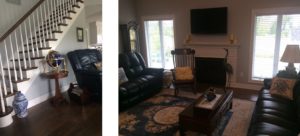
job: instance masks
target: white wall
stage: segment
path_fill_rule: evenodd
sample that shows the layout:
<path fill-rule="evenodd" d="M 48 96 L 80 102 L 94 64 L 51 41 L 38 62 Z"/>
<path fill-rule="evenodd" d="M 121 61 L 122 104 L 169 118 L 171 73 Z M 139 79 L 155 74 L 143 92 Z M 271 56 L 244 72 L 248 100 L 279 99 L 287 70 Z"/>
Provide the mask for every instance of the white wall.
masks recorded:
<path fill-rule="evenodd" d="M 28 11 L 40 0 L 25 0 L 27 1 L 22 0 L 20 5 L 9 3 L 5 0 L 1 0 L 0 3 L 0 36 L 1 36 L 12 26 Z"/>
<path fill-rule="evenodd" d="M 135 1 L 133 0 L 119 0 L 119 24 L 126 24 L 130 21 L 135 21 L 136 19 L 136 12 Z M 123 48 L 121 36 L 119 34 L 119 53 L 123 52 Z"/>
<path fill-rule="evenodd" d="M 83 10 L 67 32 L 64 38 L 61 42 L 56 48 L 55 50 L 59 52 L 64 55 L 73 50 L 87 48 L 87 39 L 86 34 L 85 32 L 84 42 L 77 42 L 76 31 L 76 27 L 81 27 L 85 29 L 89 27 L 88 26 L 85 20 L 85 14 L 84 10 Z M 25 94 L 28 100 L 41 99 L 48 96 L 52 96 L 55 95 L 50 92 L 55 90 L 54 80 L 50 80 L 40 76 L 35 79 L 35 80 L 33 84 L 27 92 L 26 94 Z M 68 59 L 67 60 L 67 64 L 69 73 L 68 77 L 59 80 L 62 91 L 67 91 L 65 90 L 69 87 L 69 83 L 72 82 L 76 81 L 76 79 L 73 71 Z"/>
<path fill-rule="evenodd" d="M 238 51 L 237 74 L 237 81 L 240 83 L 250 83 L 248 82 L 250 62 L 249 61 L 250 50 L 252 45 L 250 45 L 251 41 L 251 15 L 253 9 L 272 8 L 281 7 L 293 7 L 297 6 L 300 7 L 300 0 L 200 0 L 136 0 L 136 9 L 137 19 L 141 25 L 142 23 L 142 17 L 146 16 L 165 15 L 175 15 L 175 21 L 174 23 L 175 27 L 175 47 L 183 47 L 183 42 L 186 36 L 186 35 L 190 34 L 190 9 L 197 8 L 201 8 L 220 7 L 224 6 L 228 7 L 228 34 L 233 34 L 237 36 L 238 43 L 240 46 Z M 229 36 L 211 36 L 199 35 L 197 36 L 192 36 L 192 40 L 199 41 L 211 42 L 220 41 L 227 41 Z M 142 31 L 140 38 L 142 47 L 144 47 L 142 51 L 145 52 L 145 39 Z M 193 48 L 197 48 L 195 45 Z"/>

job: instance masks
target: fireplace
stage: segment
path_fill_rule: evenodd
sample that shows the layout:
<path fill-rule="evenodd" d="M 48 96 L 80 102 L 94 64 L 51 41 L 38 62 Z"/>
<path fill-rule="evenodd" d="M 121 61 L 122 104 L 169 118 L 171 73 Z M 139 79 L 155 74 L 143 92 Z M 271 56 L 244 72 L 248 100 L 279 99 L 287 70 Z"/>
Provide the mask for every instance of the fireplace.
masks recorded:
<path fill-rule="evenodd" d="M 224 58 L 216 58 L 200 57 L 196 57 L 195 61 L 196 77 L 198 83 L 201 84 L 206 84 L 220 86 L 225 86 L 226 84 L 226 72 L 224 64 L 225 60 Z"/>

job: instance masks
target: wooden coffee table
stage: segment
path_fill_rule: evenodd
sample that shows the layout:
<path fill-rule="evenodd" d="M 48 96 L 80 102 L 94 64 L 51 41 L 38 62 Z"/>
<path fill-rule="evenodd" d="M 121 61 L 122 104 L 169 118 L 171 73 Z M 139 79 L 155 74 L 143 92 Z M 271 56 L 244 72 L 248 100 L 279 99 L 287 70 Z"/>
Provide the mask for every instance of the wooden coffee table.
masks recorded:
<path fill-rule="evenodd" d="M 232 105 L 233 92 L 230 90 L 225 91 L 227 92 L 221 93 L 216 93 L 221 95 L 212 108 L 198 108 L 200 107 L 195 108 L 195 107 L 198 103 L 204 99 L 205 99 L 203 95 L 198 98 L 195 102 L 190 105 L 183 111 L 179 114 L 180 135 L 183 136 L 185 135 L 185 131 L 188 130 L 199 132 L 211 136 L 213 131 L 219 123 L 222 117 L 231 109 Z"/>

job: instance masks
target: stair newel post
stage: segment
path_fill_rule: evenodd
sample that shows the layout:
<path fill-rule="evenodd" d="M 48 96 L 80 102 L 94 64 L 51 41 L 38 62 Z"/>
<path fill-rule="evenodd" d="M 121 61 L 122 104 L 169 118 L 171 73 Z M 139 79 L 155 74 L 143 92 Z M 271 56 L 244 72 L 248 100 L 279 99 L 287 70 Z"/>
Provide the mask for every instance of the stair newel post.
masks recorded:
<path fill-rule="evenodd" d="M 41 41 L 39 41 L 37 40 L 37 36 L 36 32 L 39 31 L 41 30 L 39 30 L 40 26 L 39 23 L 37 27 L 36 24 L 37 20 L 35 18 L 34 11 L 32 14 L 33 18 L 33 22 L 34 30 L 33 30 L 35 33 L 34 34 L 36 38 L 35 39 L 36 45 L 35 43 L 36 47 L 36 52 L 38 57 L 39 55 L 39 45 L 41 45 Z"/>
<path fill-rule="evenodd" d="M 20 57 L 19 49 L 18 45 L 19 47 L 18 40 L 19 38 L 17 36 L 17 30 L 19 29 L 16 29 L 15 32 L 15 38 L 16 44 L 15 42 L 17 53 L 17 58 L 19 69 L 20 79 L 23 80 L 23 77 L 21 64 Z M 15 61 L 14 59 L 13 61 Z"/>
<path fill-rule="evenodd" d="M 13 60 L 12 63 L 13 61 L 13 65 L 14 77 L 15 81 L 17 81 L 17 73 L 15 61 L 14 52 L 13 45 L 11 37 L 11 35 L 9 35 L 10 43 L 10 45 L 11 49 L 10 47 L 12 59 Z"/>
<path fill-rule="evenodd" d="M 24 44 L 23 37 L 22 28 L 22 24 L 20 24 L 20 34 L 21 42 L 22 52 L 23 58 L 27 58 L 25 56 Z M 27 61 L 25 60 L 23 60 L 25 70 L 27 67 Z"/>
<path fill-rule="evenodd" d="M 46 26 L 44 30 L 46 30 L 46 32 L 47 36 L 46 34 L 47 38 L 51 37 L 49 35 L 50 32 L 48 28 L 49 28 L 51 23 L 53 20 L 51 22 L 50 18 L 48 18 L 48 22 L 50 23 L 46 23 Z M 40 6 L 43 7 L 44 17 L 44 21 L 46 21 L 47 20 L 46 7 L 46 2 L 44 1 L 43 5 Z M 44 39 L 46 39 L 45 37 Z"/>
<path fill-rule="evenodd" d="M 5 74 L 3 68 L 4 68 L 3 65 L 2 58 L 2 54 L 0 54 L 0 66 L 1 70 L 2 80 L 3 85 L 4 95 L 7 95 L 7 87 L 6 86 L 4 74 Z M 1 90 L 1 86 L 0 88 Z M 1 91 L 0 93 L 2 93 Z"/>
<path fill-rule="evenodd" d="M 29 63 L 29 67 L 32 67 L 30 56 L 29 47 L 29 42 L 28 41 L 29 37 L 28 39 L 27 29 L 27 25 L 26 20 L 24 21 L 25 27 L 25 35 L 27 46 L 26 47 L 27 51 L 27 55 Z M 26 57 L 25 56 L 24 61 L 26 61 Z"/>
<path fill-rule="evenodd" d="M 32 57 L 35 57 L 34 45 L 32 31 L 32 26 L 31 28 L 32 25 L 30 16 L 28 17 L 29 23 L 29 29 L 31 44 L 31 48 L 32 52 L 31 50 L 32 53 Z M 37 43 L 36 42 L 36 44 L 37 44 Z"/>
<path fill-rule="evenodd" d="M 43 27 L 42 25 L 42 30 L 40 32 L 42 33 L 42 37 L 43 37 L 42 39 L 40 35 L 40 40 L 43 40 L 43 47 L 46 47 L 46 41 L 45 43 L 46 36 L 44 28 L 43 30 L 44 26 L 47 26 L 47 22 L 46 20 L 43 20 L 42 9 L 41 5 L 39 10 L 40 10 L 39 14 L 40 13 L 41 22 L 42 22 L 46 23 Z M 50 19 L 48 22 L 49 23 L 50 23 Z"/>
<path fill-rule="evenodd" d="M 7 68 L 9 82 L 10 90 L 11 93 L 13 93 L 12 78 L 11 76 L 10 65 L 8 57 L 7 45 L 7 43 L 5 39 L 4 41 L 5 54 L 7 57 L 6 58 L 7 64 L 8 70 Z"/>

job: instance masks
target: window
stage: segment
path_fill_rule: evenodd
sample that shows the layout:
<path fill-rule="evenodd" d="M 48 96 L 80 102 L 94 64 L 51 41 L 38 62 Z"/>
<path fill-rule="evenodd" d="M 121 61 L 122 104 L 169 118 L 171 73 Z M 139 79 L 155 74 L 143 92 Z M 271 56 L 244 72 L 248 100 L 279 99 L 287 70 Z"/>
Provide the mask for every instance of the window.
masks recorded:
<path fill-rule="evenodd" d="M 169 69 L 173 68 L 173 63 L 172 59 L 171 52 L 174 48 L 174 35 L 173 24 L 173 20 L 170 19 L 166 20 L 168 19 L 164 20 L 152 20 L 144 21 L 147 49 L 148 59 L 148 63 L 150 67 L 162 68 Z"/>
<path fill-rule="evenodd" d="M 264 78 L 270 78 L 277 74 L 279 70 L 284 70 L 288 63 L 280 62 L 280 59 L 284 51 L 287 44 L 300 44 L 300 11 L 291 13 L 286 12 L 282 12 L 282 9 L 276 13 L 276 11 L 272 13 L 261 13 L 257 12 L 255 16 L 254 23 L 253 51 L 252 66 L 252 77 L 251 75 L 252 80 L 261 80 Z M 299 64 L 295 64 L 297 71 L 299 71 Z"/>

